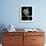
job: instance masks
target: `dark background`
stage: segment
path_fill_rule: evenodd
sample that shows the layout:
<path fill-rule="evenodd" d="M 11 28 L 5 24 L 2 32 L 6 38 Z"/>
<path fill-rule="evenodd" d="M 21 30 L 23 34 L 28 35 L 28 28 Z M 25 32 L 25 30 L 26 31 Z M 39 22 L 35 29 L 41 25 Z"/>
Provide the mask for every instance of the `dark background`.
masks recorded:
<path fill-rule="evenodd" d="M 29 8 L 29 12 L 31 13 L 28 14 L 32 16 L 32 7 L 22 7 L 22 16 L 26 16 L 23 14 L 23 10 Z"/>

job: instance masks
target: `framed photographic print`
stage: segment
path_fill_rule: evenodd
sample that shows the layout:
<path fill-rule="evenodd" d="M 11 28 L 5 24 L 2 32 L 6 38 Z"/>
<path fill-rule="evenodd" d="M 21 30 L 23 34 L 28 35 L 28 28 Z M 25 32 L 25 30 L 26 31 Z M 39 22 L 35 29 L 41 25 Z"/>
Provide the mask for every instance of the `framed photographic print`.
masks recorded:
<path fill-rule="evenodd" d="M 34 7 L 31 5 L 21 5 L 20 8 L 20 22 L 33 22 L 34 20 Z"/>

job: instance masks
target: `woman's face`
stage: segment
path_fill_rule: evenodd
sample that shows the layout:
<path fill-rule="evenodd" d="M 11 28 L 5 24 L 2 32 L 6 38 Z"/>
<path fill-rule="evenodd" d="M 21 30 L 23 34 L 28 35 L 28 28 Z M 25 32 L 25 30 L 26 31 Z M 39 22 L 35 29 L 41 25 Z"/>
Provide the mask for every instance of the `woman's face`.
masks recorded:
<path fill-rule="evenodd" d="M 29 13 L 28 7 L 27 9 L 24 9 L 23 12 L 24 15 L 28 15 Z"/>

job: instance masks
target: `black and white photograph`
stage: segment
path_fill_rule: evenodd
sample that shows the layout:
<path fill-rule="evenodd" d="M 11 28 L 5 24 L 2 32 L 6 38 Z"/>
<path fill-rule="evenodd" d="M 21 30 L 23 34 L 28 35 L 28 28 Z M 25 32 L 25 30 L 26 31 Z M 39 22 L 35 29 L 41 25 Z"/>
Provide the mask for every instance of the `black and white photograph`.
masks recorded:
<path fill-rule="evenodd" d="M 33 7 L 32 6 L 28 6 L 24 5 L 26 6 L 21 6 L 21 10 L 20 15 L 21 22 L 31 22 L 33 19 Z"/>

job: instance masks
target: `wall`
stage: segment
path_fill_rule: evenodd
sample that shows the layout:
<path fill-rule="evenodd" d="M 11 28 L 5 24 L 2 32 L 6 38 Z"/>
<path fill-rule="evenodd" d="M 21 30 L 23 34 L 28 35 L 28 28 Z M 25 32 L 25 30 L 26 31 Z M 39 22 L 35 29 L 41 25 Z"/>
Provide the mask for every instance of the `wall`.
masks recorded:
<path fill-rule="evenodd" d="M 46 0 L 1 0 L 1 9 L 0 22 L 0 26 L 2 24 L 6 26 L 10 24 L 12 24 L 17 28 L 27 28 L 31 27 L 29 28 L 34 27 L 39 27 L 39 25 L 42 27 L 46 28 L 46 20 L 45 22 L 46 18 L 46 14 L 45 11 L 46 13 L 46 8 L 45 3 L 46 5 Z M 34 22 L 28 23 L 23 23 L 19 22 L 20 10 L 20 5 L 33 5 L 34 7 L 34 17 L 35 15 L 34 19 L 35 17 Z"/>
<path fill-rule="evenodd" d="M 10 24 L 12 24 L 17 28 L 23 29 L 24 28 L 30 28 L 28 27 L 33 28 L 39 27 L 42 28 L 46 33 L 46 7 L 45 3 L 46 5 L 46 0 L 0 0 L 0 32 L 3 26 L 3 28 Z M 20 5 L 33 5 L 34 7 L 34 19 L 35 17 L 34 22 L 28 23 L 23 23 L 19 22 L 20 10 Z"/>

